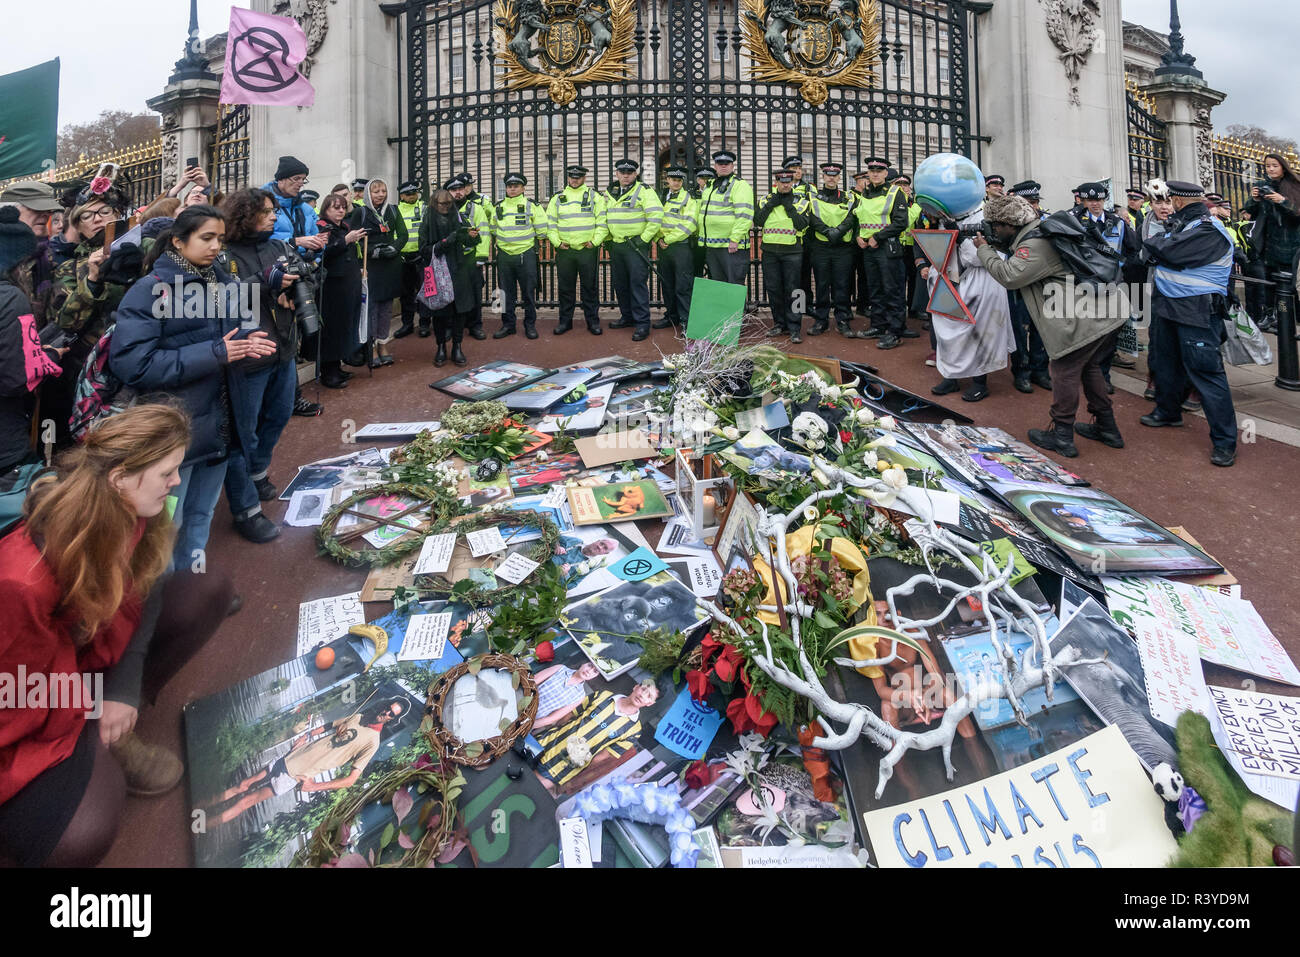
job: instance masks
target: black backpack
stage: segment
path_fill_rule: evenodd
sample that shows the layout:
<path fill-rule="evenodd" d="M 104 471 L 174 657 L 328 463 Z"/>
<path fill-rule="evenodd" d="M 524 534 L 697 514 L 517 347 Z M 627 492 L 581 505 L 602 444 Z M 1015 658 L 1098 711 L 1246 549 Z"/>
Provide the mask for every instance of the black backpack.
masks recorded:
<path fill-rule="evenodd" d="M 1105 285 L 1119 282 L 1122 272 L 1120 256 L 1105 240 L 1090 232 L 1069 211 L 1058 211 L 1047 216 L 1036 229 L 1024 238 L 1045 238 L 1054 248 L 1067 268 L 1073 273 L 1077 285 Z"/>

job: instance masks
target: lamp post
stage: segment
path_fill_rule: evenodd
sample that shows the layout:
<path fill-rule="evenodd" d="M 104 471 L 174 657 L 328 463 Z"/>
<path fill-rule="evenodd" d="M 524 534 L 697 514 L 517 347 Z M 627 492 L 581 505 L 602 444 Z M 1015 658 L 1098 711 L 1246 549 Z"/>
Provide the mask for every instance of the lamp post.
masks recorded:
<path fill-rule="evenodd" d="M 1169 76 L 1176 75 L 1203 78 L 1202 72 L 1195 68 L 1196 58 L 1185 51 L 1178 9 L 1177 0 L 1171 0 L 1170 31 L 1169 41 L 1170 49 L 1162 56 L 1161 65 L 1153 72 L 1157 76 Z"/>
<path fill-rule="evenodd" d="M 216 75 L 208 69 L 208 61 L 203 54 L 198 25 L 197 0 L 190 0 L 190 14 L 187 38 L 183 55 L 175 64 L 170 83 L 186 79 L 215 79 Z"/>

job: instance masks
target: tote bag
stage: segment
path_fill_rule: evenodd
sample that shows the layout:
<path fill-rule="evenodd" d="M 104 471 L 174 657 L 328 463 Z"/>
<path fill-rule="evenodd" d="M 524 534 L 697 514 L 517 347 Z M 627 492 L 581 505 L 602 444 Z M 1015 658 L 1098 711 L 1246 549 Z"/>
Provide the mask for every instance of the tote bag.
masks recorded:
<path fill-rule="evenodd" d="M 422 289 L 416 300 L 431 310 L 438 310 L 452 303 L 455 296 L 450 269 L 444 255 L 433 253 L 430 266 L 425 266 Z"/>

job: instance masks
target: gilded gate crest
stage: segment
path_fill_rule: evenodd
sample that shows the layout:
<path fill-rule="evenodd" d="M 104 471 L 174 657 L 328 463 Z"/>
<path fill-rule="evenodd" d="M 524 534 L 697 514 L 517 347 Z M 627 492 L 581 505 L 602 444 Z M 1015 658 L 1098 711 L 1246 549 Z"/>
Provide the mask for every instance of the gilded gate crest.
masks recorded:
<path fill-rule="evenodd" d="M 494 12 L 499 49 L 496 55 L 504 65 L 507 89 L 514 89 L 545 85 L 552 100 L 564 106 L 576 97 L 578 84 L 613 83 L 624 77 L 636 19 L 636 0 L 561 0 L 552 3 L 541 0 L 498 0 Z"/>
<path fill-rule="evenodd" d="M 798 85 L 803 98 L 813 105 L 819 105 L 827 100 L 829 86 L 869 87 L 875 79 L 874 65 L 879 55 L 879 30 L 880 12 L 876 0 L 744 0 L 743 27 L 745 48 L 752 61 L 751 76 L 757 81 Z"/>

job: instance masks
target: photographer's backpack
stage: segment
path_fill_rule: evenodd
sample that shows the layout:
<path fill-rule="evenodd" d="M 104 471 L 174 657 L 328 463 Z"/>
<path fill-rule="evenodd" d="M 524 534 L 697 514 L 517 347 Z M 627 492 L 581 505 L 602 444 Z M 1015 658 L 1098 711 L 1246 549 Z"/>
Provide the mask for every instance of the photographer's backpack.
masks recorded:
<path fill-rule="evenodd" d="M 1042 238 L 1051 243 L 1065 265 L 1073 274 L 1077 285 L 1106 285 L 1118 282 L 1122 273 L 1121 258 L 1103 238 L 1090 232 L 1068 211 L 1058 211 L 1047 216 L 1034 231 L 1024 238 Z"/>

